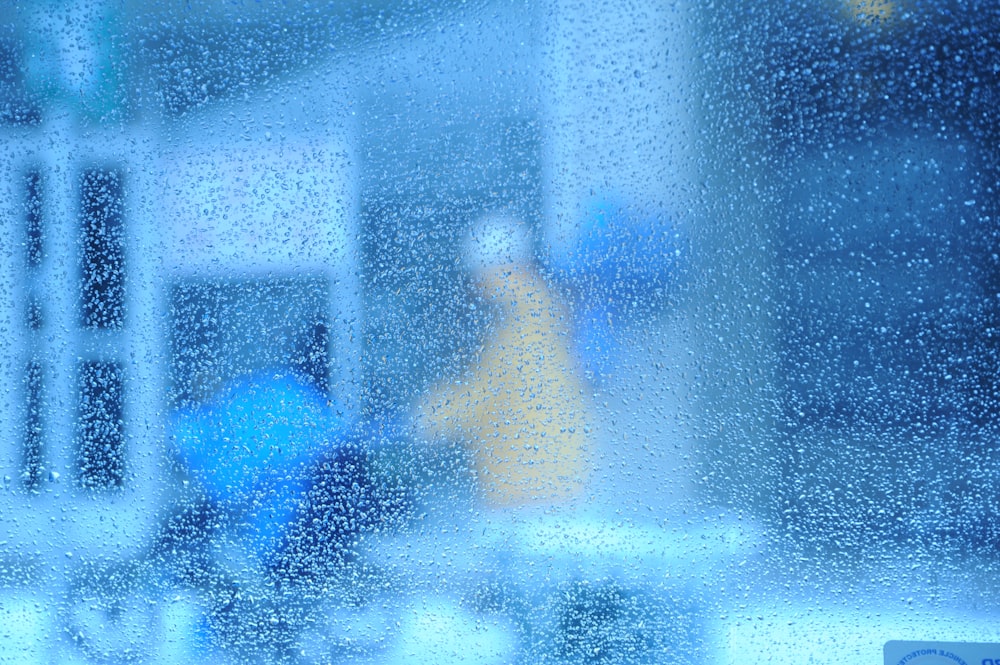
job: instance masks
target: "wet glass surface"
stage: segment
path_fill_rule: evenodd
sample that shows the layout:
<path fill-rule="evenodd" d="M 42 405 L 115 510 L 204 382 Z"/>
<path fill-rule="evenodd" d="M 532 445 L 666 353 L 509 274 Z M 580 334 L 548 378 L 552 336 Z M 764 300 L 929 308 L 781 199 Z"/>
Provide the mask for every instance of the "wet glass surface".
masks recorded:
<path fill-rule="evenodd" d="M 868 663 L 930 656 L 926 641 L 1000 643 L 998 377 L 998 7 L 984 1 L 824 0 L 799 9 L 783 3 L 509 1 L 232 3 L 54 0 L 0 10 L 0 212 L 2 216 L 0 443 L 0 663 L 745 663 Z"/>

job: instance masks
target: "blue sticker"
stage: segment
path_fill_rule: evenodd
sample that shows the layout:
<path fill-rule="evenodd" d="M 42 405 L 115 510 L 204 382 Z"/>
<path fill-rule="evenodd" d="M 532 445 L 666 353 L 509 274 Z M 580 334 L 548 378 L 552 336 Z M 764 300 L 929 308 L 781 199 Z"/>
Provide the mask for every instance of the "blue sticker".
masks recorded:
<path fill-rule="evenodd" d="M 948 642 L 916 641 L 888 641 L 884 647 L 884 665 L 1000 665 L 1000 643 Z"/>

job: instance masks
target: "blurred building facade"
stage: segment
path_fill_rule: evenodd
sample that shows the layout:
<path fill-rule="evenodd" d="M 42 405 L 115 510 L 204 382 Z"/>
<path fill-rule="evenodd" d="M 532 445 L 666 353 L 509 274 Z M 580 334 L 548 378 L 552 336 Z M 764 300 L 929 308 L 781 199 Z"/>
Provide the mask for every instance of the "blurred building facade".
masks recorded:
<path fill-rule="evenodd" d="M 18 639 L 32 641 L 62 630 L 58 614 L 30 609 L 40 590 L 65 602 L 81 635 L 93 628 L 76 605 L 87 570 L 141 560 L 184 488 L 169 425 L 171 412 L 204 403 L 233 380 L 255 371 L 289 368 L 321 390 L 348 420 L 367 421 L 397 417 L 435 380 L 460 364 L 490 323 L 457 259 L 459 238 L 484 211 L 505 209 L 528 221 L 539 261 L 568 244 L 593 192 L 610 192 L 636 208 L 680 210 L 694 165 L 688 141 L 693 129 L 685 99 L 688 43 L 683 12 L 646 1 L 622 11 L 560 0 L 528 9 L 515 3 L 449 4 L 417 11 L 404 3 L 333 3 L 234 12 L 198 6 L 169 10 L 134 4 L 81 0 L 5 10 L 2 40 L 3 235 L 2 315 L 9 342 L 3 349 L 0 556 L 21 589 Z M 100 659 L 135 646 L 136 634 L 49 641 L 32 658 Z M 651 487 L 670 474 L 670 456 L 660 460 Z M 155 641 L 167 625 L 154 618 L 143 635 Z M 613 494 L 618 471 L 602 480 Z M 619 444 L 612 455 L 632 459 Z"/>

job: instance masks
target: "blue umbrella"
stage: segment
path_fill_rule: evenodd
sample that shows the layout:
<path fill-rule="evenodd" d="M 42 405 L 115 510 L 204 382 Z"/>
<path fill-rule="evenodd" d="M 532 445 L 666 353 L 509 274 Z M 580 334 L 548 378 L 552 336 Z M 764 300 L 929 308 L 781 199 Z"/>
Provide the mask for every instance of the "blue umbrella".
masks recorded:
<path fill-rule="evenodd" d="M 308 489 L 310 462 L 342 437 L 346 424 L 321 392 L 289 375 L 263 372 L 241 378 L 229 384 L 207 403 L 197 408 L 179 411 L 173 418 L 173 434 L 179 455 L 193 478 L 201 484 L 211 499 L 223 505 L 246 527 L 255 550 L 266 558 L 279 544 L 285 527 L 294 517 Z"/>

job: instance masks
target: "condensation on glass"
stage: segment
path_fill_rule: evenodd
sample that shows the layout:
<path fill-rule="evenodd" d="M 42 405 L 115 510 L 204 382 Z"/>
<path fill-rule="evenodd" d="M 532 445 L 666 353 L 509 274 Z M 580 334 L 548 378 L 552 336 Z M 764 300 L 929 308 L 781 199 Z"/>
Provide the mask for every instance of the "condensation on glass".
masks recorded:
<path fill-rule="evenodd" d="M 997 469 L 998 83 L 1000 9 L 985 1 L 825 0 L 800 7 L 774 2 L 448 1 L 424 7 L 396 0 L 239 3 L 63 0 L 0 9 L 0 332 L 0 659 L 28 663 L 738 663 L 749 659 L 815 663 L 1000 662 Z"/>

